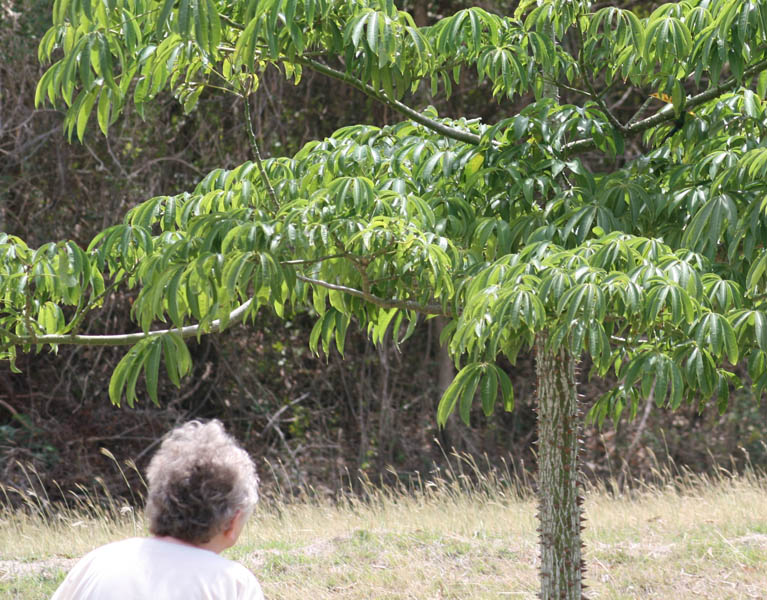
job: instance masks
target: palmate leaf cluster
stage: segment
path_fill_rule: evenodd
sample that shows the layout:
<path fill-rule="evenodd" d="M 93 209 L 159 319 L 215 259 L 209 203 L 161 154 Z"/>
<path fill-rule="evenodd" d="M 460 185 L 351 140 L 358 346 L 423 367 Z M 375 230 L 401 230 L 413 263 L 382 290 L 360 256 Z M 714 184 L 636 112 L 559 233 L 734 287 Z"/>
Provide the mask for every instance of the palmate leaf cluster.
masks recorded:
<path fill-rule="evenodd" d="M 689 1 L 663 5 L 646 17 L 613 6 L 594 10 L 585 2 L 522 3 L 514 15 L 497 15 L 476 7 L 420 28 L 390 0 L 277 0 L 220 2 L 216 0 L 56 0 L 53 26 L 40 44 L 40 57 L 54 62 L 38 85 L 38 99 L 66 107 L 68 132 L 82 138 L 93 113 L 104 134 L 129 101 L 139 109 L 162 90 L 171 89 L 190 111 L 204 88 L 250 94 L 264 69 L 275 65 L 297 82 L 306 68 L 340 80 L 403 112 L 409 119 L 385 128 L 362 125 L 346 128 L 287 157 L 256 163 L 213 171 L 190 192 L 147 200 L 82 250 L 69 241 L 32 250 L 13 236 L 0 239 L 1 329 L 4 357 L 45 344 L 101 342 L 76 336 L 82 317 L 119 285 L 140 289 L 132 312 L 143 335 L 105 342 L 135 344 L 118 367 L 109 390 L 113 400 L 134 400 L 138 375 L 144 370 L 149 394 L 156 401 L 160 362 L 176 383 L 191 365 L 182 337 L 225 328 L 232 318 L 253 318 L 262 306 L 284 316 L 308 307 L 317 313 L 311 348 L 343 351 L 347 328 L 357 323 L 379 342 L 391 331 L 397 341 L 409 336 L 422 315 L 442 315 L 449 320 L 442 336 L 461 371 L 442 399 L 440 420 L 456 407 L 466 421 L 476 394 L 489 415 L 499 397 L 506 408 L 514 406 L 511 382 L 495 360 L 503 354 L 512 361 L 545 330 L 549 344 L 590 358 L 596 375 L 614 374 L 620 383 L 593 407 L 595 418 L 616 417 L 651 393 L 659 405 L 715 399 L 724 410 L 732 388 L 743 384 L 735 364 L 746 360 L 748 381 L 760 394 L 767 386 L 767 200 L 767 147 L 764 120 L 767 89 L 767 2 L 736 0 Z M 423 81 L 449 94 L 462 69 L 473 69 L 498 101 L 530 97 L 523 110 L 497 123 L 440 118 L 433 109 L 414 111 L 405 101 Z M 630 85 L 647 94 L 643 112 L 623 123 L 609 111 L 606 92 Z M 543 94 L 548 85 L 562 86 L 577 103 L 562 103 Z M 605 160 L 583 162 L 583 151 L 601 153 Z M 170 329 L 149 335 L 162 322 Z"/>

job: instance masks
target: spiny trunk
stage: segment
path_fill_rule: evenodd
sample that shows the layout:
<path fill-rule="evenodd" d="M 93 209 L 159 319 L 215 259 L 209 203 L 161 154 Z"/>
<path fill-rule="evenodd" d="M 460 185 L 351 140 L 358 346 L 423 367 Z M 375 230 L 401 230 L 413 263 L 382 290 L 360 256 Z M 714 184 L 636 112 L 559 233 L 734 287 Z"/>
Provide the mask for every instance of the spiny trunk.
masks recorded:
<path fill-rule="evenodd" d="M 582 520 L 578 457 L 580 424 L 575 373 L 575 358 L 564 348 L 553 351 L 546 347 L 547 336 L 541 333 L 536 341 L 536 358 L 539 438 L 538 445 L 538 477 L 541 573 L 541 600 L 582 600 L 583 570 L 581 534 Z"/>

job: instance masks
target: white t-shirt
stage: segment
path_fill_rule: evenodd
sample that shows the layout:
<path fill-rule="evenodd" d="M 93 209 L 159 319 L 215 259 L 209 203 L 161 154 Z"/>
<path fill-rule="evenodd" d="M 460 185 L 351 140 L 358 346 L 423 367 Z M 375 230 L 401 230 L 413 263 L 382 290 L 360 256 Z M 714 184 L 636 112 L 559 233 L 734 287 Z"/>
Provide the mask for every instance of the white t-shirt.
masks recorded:
<path fill-rule="evenodd" d="M 263 600 L 263 594 L 257 580 L 248 569 L 211 551 L 155 538 L 132 538 L 106 545 L 92 551 L 77 563 L 54 594 L 51 600 Z"/>

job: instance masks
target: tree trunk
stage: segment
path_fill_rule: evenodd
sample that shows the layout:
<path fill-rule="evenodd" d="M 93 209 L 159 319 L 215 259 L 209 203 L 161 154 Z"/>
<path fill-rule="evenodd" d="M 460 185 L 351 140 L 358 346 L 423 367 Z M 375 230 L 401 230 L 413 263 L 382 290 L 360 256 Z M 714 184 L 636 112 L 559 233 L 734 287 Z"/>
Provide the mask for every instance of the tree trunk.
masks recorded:
<path fill-rule="evenodd" d="M 414 21 L 418 27 L 424 27 L 428 26 L 428 2 L 421 0 L 420 1 L 416 1 L 412 9 L 412 13 Z"/>
<path fill-rule="evenodd" d="M 581 600 L 584 565 L 581 557 L 582 545 L 581 541 L 582 517 L 578 459 L 580 418 L 578 407 L 574 357 L 564 348 L 553 351 L 546 347 L 547 337 L 544 332 L 536 339 L 536 359 L 538 410 L 538 477 L 541 573 L 541 600 Z"/>
<path fill-rule="evenodd" d="M 393 459 L 393 449 L 395 445 L 397 436 L 394 426 L 394 411 L 390 386 L 390 346 L 391 342 L 387 336 L 377 347 L 378 355 L 378 389 L 377 394 L 379 401 L 378 441 L 378 465 L 382 468 L 391 463 Z"/>

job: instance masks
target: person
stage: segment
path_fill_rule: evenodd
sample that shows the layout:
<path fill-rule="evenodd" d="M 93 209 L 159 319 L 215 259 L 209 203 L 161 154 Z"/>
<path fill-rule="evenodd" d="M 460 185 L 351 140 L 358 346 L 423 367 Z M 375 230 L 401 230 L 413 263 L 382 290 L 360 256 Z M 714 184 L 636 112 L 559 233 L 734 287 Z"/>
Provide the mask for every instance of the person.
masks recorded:
<path fill-rule="evenodd" d="M 167 433 L 147 469 L 148 491 L 146 513 L 151 536 L 118 541 L 93 550 L 78 562 L 53 595 L 53 600 L 263 600 L 262 590 L 254 575 L 242 565 L 219 556 L 221 552 L 235 544 L 257 500 L 258 480 L 254 464 L 248 455 L 224 429 L 219 421 L 191 421 Z"/>

